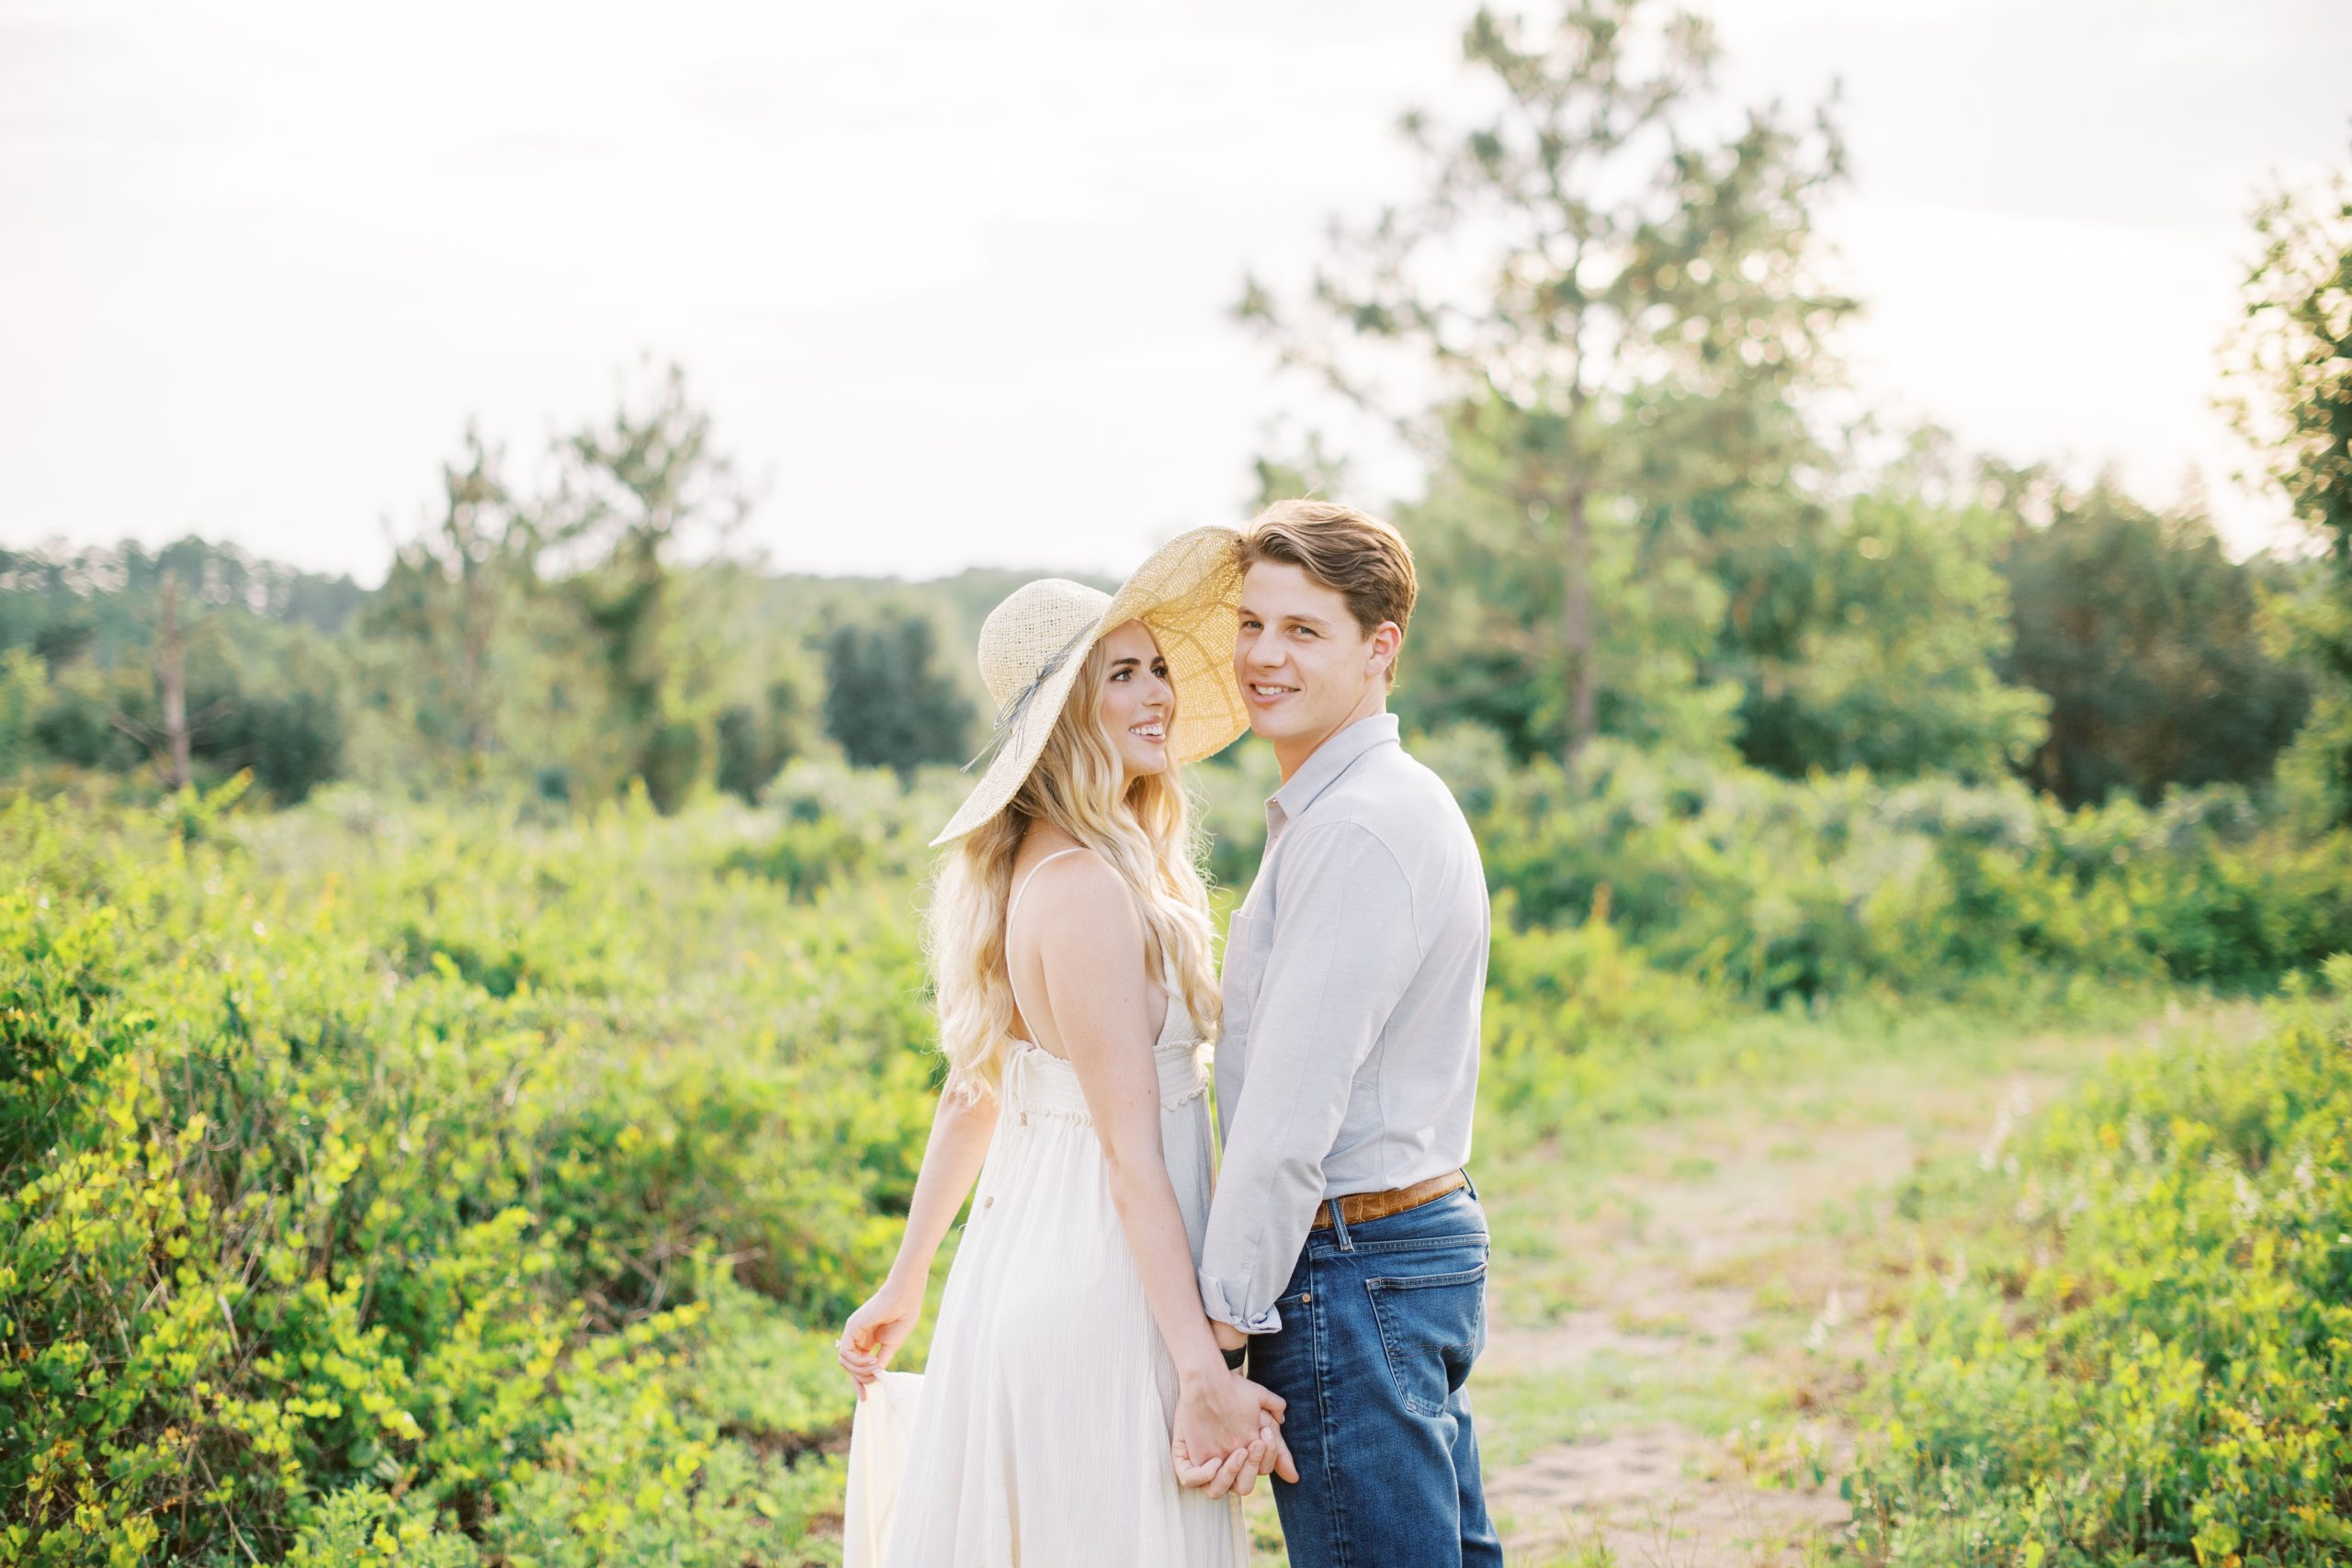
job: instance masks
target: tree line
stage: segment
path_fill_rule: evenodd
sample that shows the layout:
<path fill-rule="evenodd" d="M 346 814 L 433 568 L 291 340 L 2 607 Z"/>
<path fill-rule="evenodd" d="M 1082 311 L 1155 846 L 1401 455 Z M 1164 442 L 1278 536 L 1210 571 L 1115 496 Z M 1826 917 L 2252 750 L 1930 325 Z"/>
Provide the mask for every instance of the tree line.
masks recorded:
<path fill-rule="evenodd" d="M 956 753 L 972 734 L 974 701 L 943 658 L 939 626 L 955 607 L 936 588 L 778 576 L 733 546 L 750 502 L 675 367 L 627 389 L 610 419 L 559 439 L 546 485 L 528 491 L 513 481 L 505 452 L 469 428 L 444 468 L 435 514 L 400 540 L 384 584 L 374 589 L 256 560 L 233 546 L 190 537 L 152 553 L 141 547 L 0 550 L 0 771 L 59 766 L 109 772 L 169 786 L 248 769 L 273 795 L 288 802 L 339 776 L 412 792 L 520 789 L 554 802 L 594 801 L 638 781 L 665 811 L 708 785 L 752 798 L 790 758 L 831 744 L 856 763 L 908 769 Z"/>
<path fill-rule="evenodd" d="M 2352 818 L 2352 198 L 2346 186 L 2261 197 L 2240 330 L 2220 349 L 2232 414 L 2318 547 L 2229 558 L 2197 494 L 2165 503 L 1959 447 L 1944 434 L 1824 416 L 1847 387 L 1837 333 L 1860 302 L 1829 285 L 1815 219 L 1848 176 L 1835 96 L 1802 114 L 1723 103 L 1710 26 L 1645 0 L 1596 0 L 1540 21 L 1480 11 L 1462 39 L 1489 112 L 1455 124 L 1411 112 L 1399 124 L 1422 166 L 1418 190 L 1363 221 L 1339 220 L 1309 278 L 1245 282 L 1235 310 L 1280 363 L 1419 452 L 1430 479 L 1409 501 L 1361 497 L 1407 530 L 1429 583 L 1397 700 L 1411 725 L 1483 724 L 1518 758 L 1575 759 L 1599 735 L 1796 775 L 1860 768 L 1885 777 L 2019 775 L 2070 805 L 2222 783 L 2270 790 L 2316 823 Z M 711 786 L 752 797 L 785 762 L 817 747 L 901 769 L 963 758 L 985 703 L 964 654 L 980 614 L 1014 577 L 980 571 L 931 585 L 779 576 L 741 542 L 752 502 L 676 368 L 625 385 L 613 415 L 556 440 L 538 485 L 519 486 L 503 448 L 469 428 L 447 463 L 435 514 L 404 536 L 380 589 L 304 575 L 191 538 L 160 551 L 28 549 L 0 555 L 0 769 L 70 765 L 173 783 L 243 765 L 282 799 L 337 775 L 413 788 L 521 786 L 553 801 L 599 800 L 638 780 L 664 810 Z M 1310 427 L 1272 438 L 1255 466 L 1262 496 L 1351 490 L 1342 438 Z"/>
<path fill-rule="evenodd" d="M 1885 775 L 2020 773 L 2071 804 L 2211 783 L 2262 784 L 2292 741 L 2285 777 L 2301 807 L 2330 822 L 2352 811 L 2346 440 L 2352 434 L 2352 213 L 2344 186 L 2261 198 L 2241 332 L 2221 349 L 2233 414 L 2325 552 L 2227 559 L 2197 494 L 2165 506 L 1956 447 L 1946 435 L 1822 415 L 1848 385 L 1836 332 L 1860 303 L 1829 283 L 1815 216 L 1848 176 L 1835 94 L 1805 113 L 1724 105 L 1713 87 L 1718 44 L 1704 18 L 1639 0 L 1598 0 L 1533 19 L 1481 9 L 1462 38 L 1487 112 L 1452 124 L 1408 112 L 1398 128 L 1421 166 L 1419 189 L 1363 221 L 1340 220 L 1312 276 L 1287 289 L 1250 278 L 1235 308 L 1289 367 L 1421 453 L 1432 481 L 1399 515 L 1444 592 L 1416 635 L 1418 677 L 1400 698 L 1423 722 L 1466 715 L 1497 728 L 1518 755 L 1575 757 L 1598 734 L 1729 754 L 1785 775 L 1860 766 Z M 1330 439 L 1312 430 L 1259 465 L 1266 492 L 1349 488 Z"/>

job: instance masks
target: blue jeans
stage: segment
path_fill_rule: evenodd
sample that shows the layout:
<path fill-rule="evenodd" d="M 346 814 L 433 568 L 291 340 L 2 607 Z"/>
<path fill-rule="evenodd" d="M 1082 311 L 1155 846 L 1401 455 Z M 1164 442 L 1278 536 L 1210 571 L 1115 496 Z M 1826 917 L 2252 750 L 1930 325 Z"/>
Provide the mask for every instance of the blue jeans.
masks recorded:
<path fill-rule="evenodd" d="M 1464 1382 L 1486 1341 L 1485 1283 L 1489 1250 L 1487 1226 L 1473 1186 L 1416 1208 L 1374 1221 L 1312 1231 L 1278 1307 L 1283 1328 L 1250 1339 L 1249 1375 L 1287 1401 L 1283 1430 L 1302 1479 L 1272 1484 L 1292 1568 L 1501 1568 L 1501 1549 L 1484 1504 L 1477 1451 Z"/>

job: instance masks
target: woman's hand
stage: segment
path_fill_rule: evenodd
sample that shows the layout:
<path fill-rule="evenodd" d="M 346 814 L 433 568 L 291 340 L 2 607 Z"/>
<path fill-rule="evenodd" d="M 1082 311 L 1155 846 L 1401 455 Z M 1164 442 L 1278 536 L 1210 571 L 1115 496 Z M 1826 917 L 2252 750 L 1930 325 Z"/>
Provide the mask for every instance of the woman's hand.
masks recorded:
<path fill-rule="evenodd" d="M 1202 1488 L 1210 1498 L 1220 1498 L 1229 1491 L 1249 1494 L 1261 1474 L 1272 1473 L 1295 1483 L 1299 1473 L 1279 1429 L 1286 1408 L 1283 1399 L 1236 1371 L 1221 1379 L 1188 1387 L 1181 1399 L 1171 1437 L 1171 1458 L 1181 1485 Z M 1232 1433 L 1231 1441 L 1219 1441 L 1219 1431 Z M 1221 1421 L 1238 1424 L 1220 1427 Z"/>
<path fill-rule="evenodd" d="M 838 1361 L 854 1382 L 859 1399 L 865 1399 L 868 1388 L 917 1324 L 924 1303 L 922 1287 L 900 1284 L 894 1277 L 852 1314 L 836 1346 Z"/>

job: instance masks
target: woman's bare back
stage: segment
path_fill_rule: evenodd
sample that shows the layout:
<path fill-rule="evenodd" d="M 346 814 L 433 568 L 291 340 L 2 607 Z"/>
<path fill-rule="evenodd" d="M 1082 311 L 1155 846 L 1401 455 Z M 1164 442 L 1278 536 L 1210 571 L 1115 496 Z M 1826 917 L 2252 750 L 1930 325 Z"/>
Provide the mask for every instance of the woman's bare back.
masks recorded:
<path fill-rule="evenodd" d="M 1052 918 L 1053 882 L 1050 877 L 1035 889 L 1036 897 L 1025 899 L 1032 879 L 1051 862 L 1091 852 L 1087 846 L 1057 829 L 1042 825 L 1028 835 L 1014 858 L 1004 935 L 1005 963 L 1013 996 L 1012 1035 L 1058 1058 L 1068 1060 L 1062 1030 L 1052 1016 L 1052 1003 L 1046 979 L 1044 952 Z M 1164 976 L 1159 985 L 1159 1016 L 1152 1021 L 1151 1032 L 1156 1040 L 1163 1034 L 1173 1000 Z M 1148 973 L 1151 937 L 1144 933 Z M 1022 1002 L 1024 996 L 1036 1004 L 1034 1010 Z M 1025 911 L 1028 919 L 1015 919 Z"/>

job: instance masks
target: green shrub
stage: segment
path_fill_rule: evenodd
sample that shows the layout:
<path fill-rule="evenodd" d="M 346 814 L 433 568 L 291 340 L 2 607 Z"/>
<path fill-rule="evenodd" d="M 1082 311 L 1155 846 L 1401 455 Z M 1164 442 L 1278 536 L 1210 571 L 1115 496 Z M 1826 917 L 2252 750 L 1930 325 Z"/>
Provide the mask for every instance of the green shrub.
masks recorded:
<path fill-rule="evenodd" d="M 1860 773 L 1796 782 L 1595 744 L 1588 777 L 1573 789 L 1549 763 L 1508 774 L 1476 823 L 1492 886 L 1515 895 L 1518 919 L 1538 928 L 1579 920 L 1606 889 L 1611 919 L 1655 966 L 1718 982 L 1766 1005 L 1880 988 L 1950 996 L 2007 986 L 2029 972 L 2265 989 L 2282 974 L 2352 946 L 2352 832 L 2309 839 L 2259 826 L 2247 798 L 2232 785 L 2175 795 L 2153 811 L 2127 798 L 2072 813 L 2018 784 L 1967 785 L 1930 778 L 1884 789 Z"/>
<path fill-rule="evenodd" d="M 939 1075 L 915 926 L 929 837 L 970 783 L 952 767 L 895 775 L 802 757 L 778 773 L 758 811 L 725 796 L 663 818 L 647 795 L 571 817 L 524 801 L 390 808 L 344 784 L 277 814 L 241 806 L 244 780 L 150 805 L 17 796 L 0 808 L 0 1563 L 826 1562 L 848 1398 L 827 1342 L 886 1264 L 910 1193 Z M 2284 838 L 2224 793 L 2065 815 L 2014 792 L 1926 782 L 1884 793 L 1859 774 L 1797 784 L 1596 750 L 1596 773 L 1571 793 L 1555 770 L 1515 771 L 1473 739 L 1450 751 L 1497 880 L 1481 1146 L 1511 1148 L 1745 1070 L 1741 1007 L 1855 993 L 1894 1014 L 1911 995 L 2117 989 L 2117 980 L 2254 983 L 2345 942 L 2346 840 Z M 1263 760 L 1196 772 L 1219 826 L 1262 822 Z M 2277 1100 L 2233 1082 L 2234 1112 L 2198 1112 L 2256 1186 L 2272 1178 L 2247 1141 Z"/>
<path fill-rule="evenodd" d="M 1510 1145 L 1557 1127 L 1657 1045 L 1695 1033 L 1724 1017 L 1729 1000 L 1686 978 L 1653 970 L 1609 920 L 1605 907 L 1578 926 L 1520 930 L 1513 919 L 1513 895 L 1508 890 L 1498 896 L 1489 957 L 1489 981 L 1482 1012 L 1484 1045 L 1480 1074 L 1483 1144 Z"/>
<path fill-rule="evenodd" d="M 390 818 L 335 795 L 312 813 L 224 818 L 225 795 L 101 818 L 20 798 L 0 815 L 0 1487 L 13 1499 L 0 1563 L 343 1561 L 371 1551 L 434 1561 L 742 1561 L 755 1535 L 764 1560 L 797 1561 L 839 1482 L 823 1452 L 849 1407 L 779 1303 L 832 1324 L 879 1272 L 913 1180 L 934 1068 L 905 885 L 895 879 L 799 897 L 763 879 L 712 874 L 759 822 L 725 812 L 660 820 L 643 802 L 548 833 L 424 810 Z M 679 1366 L 705 1353 L 718 1366 L 786 1371 L 803 1392 L 790 1407 L 701 1408 Z M 701 1322 L 712 1303 L 729 1307 L 723 1337 Z"/>
<path fill-rule="evenodd" d="M 727 857 L 724 868 L 766 877 L 782 885 L 796 897 L 806 898 L 838 880 L 865 871 L 874 858 L 874 841 L 865 833 L 838 818 L 825 818 L 811 821 L 786 819 L 775 838 L 763 847 L 737 849 Z"/>
<path fill-rule="evenodd" d="M 1991 1223 L 1962 1273 L 1921 1286 L 1911 1319 L 1895 1334 L 1885 1387 L 1888 1413 L 1849 1483 L 1864 1551 L 1875 1562 L 2158 1563 L 2320 1565 L 2352 1557 L 2352 1011 L 2299 999 L 2281 1005 L 2272 1032 L 2250 1045 L 2215 1038 L 2185 1049 L 2129 1054 L 2046 1119 L 1984 1197 Z M 2331 971 L 2352 989 L 2352 959 L 2336 959 Z"/>

